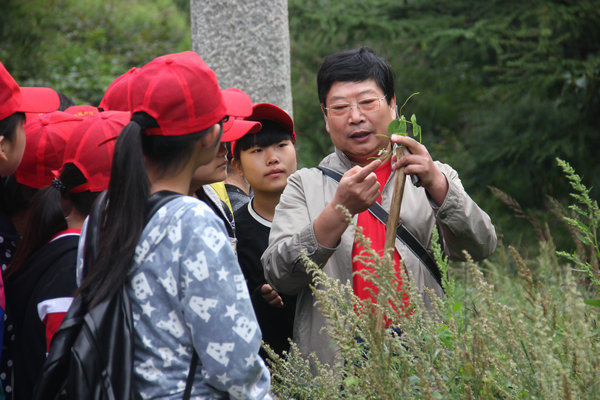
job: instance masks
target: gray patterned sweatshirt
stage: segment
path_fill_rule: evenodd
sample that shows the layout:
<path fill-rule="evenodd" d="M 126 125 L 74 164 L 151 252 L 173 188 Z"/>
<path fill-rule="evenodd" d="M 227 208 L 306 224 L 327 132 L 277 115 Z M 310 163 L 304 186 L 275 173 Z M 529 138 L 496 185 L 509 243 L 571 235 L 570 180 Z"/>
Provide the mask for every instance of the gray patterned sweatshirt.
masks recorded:
<path fill-rule="evenodd" d="M 222 222 L 205 203 L 188 196 L 181 196 L 169 202 L 159 209 L 145 227 L 135 252 L 134 264 L 130 270 L 128 290 L 131 302 L 135 330 L 134 363 L 134 386 L 143 399 L 182 399 L 193 350 L 199 354 L 199 360 L 192 391 L 192 399 L 269 399 L 270 375 L 258 353 L 262 336 L 249 298 L 244 278 Z"/>

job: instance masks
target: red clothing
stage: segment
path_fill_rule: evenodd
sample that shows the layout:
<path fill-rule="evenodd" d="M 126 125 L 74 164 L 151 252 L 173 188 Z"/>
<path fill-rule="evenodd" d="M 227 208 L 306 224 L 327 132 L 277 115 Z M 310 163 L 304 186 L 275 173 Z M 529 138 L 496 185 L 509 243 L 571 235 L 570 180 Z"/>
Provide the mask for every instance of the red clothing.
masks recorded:
<path fill-rule="evenodd" d="M 359 214 L 357 223 L 358 227 L 362 227 L 363 235 L 371 240 L 371 248 L 382 255 L 385 243 L 386 229 L 385 225 L 376 218 L 368 209 Z M 356 272 L 365 269 L 373 272 L 373 268 L 365 265 L 355 258 L 363 249 L 360 243 L 355 242 L 352 249 L 353 269 L 353 289 L 355 294 L 362 300 L 370 299 L 375 304 L 376 300 L 369 291 L 370 288 L 376 294 L 378 291 L 376 286 L 370 281 L 366 281 Z M 374 171 L 382 189 L 391 175 L 391 161 L 389 160 Z M 400 257 L 395 249 L 393 257 L 396 276 L 398 283 L 398 290 L 402 288 L 402 283 Z M 408 309 L 409 303 L 409 299 L 407 293 L 403 293 L 402 297 L 403 309 Z M 378 200 L 381 201 L 381 192 Z M 386 322 L 389 326 L 390 321 Z"/>
<path fill-rule="evenodd" d="M 80 235 L 81 233 L 81 229 L 79 228 L 69 228 L 55 234 L 48 242 L 49 243 L 60 238 L 61 237 L 71 235 Z"/>
<path fill-rule="evenodd" d="M 73 297 L 59 297 L 44 300 L 37 305 L 39 318 L 45 326 L 46 344 L 46 350 L 48 351 L 52 338 L 58 329 L 63 320 L 66 313 L 72 302 Z M 67 236 L 79 236 L 81 233 L 81 229 L 71 228 L 62 231 L 53 236 L 49 242 L 49 243 Z"/>
<path fill-rule="evenodd" d="M 49 342 L 63 318 L 77 287 L 75 269 L 79 236 L 78 231 L 62 231 L 30 256 L 16 274 L 10 276 L 5 282 L 7 329 L 14 333 L 5 338 L 6 347 L 2 353 L 3 363 L 1 375 L 11 377 L 13 398 L 30 398 L 46 357 Z M 18 393 L 22 395 L 13 396 Z"/>

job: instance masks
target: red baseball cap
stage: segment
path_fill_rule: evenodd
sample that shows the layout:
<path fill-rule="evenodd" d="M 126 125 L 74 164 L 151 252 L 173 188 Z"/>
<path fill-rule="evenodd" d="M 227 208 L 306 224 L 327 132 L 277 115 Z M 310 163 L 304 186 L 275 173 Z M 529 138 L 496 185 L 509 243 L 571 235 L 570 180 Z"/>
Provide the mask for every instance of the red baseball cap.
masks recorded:
<path fill-rule="evenodd" d="M 38 114 L 58 110 L 60 104 L 60 100 L 56 91 L 50 88 L 44 87 L 20 87 L 0 61 L 0 120 L 4 119 L 17 112 Z"/>
<path fill-rule="evenodd" d="M 253 132 L 258 132 L 261 128 L 261 123 L 254 121 L 249 121 L 242 119 L 251 115 L 253 110 L 253 102 L 247 94 L 241 90 L 236 88 L 230 88 L 221 90 L 229 118 L 223 125 L 223 134 L 220 142 L 231 142 L 236 140 L 248 133 Z"/>
<path fill-rule="evenodd" d="M 287 112 L 280 108 L 272 104 L 268 103 L 261 103 L 254 105 L 252 114 L 245 119 L 256 121 L 267 120 L 276 122 L 280 124 L 287 130 L 291 133 L 294 143 L 296 140 L 296 136 L 295 134 L 293 120 Z"/>
<path fill-rule="evenodd" d="M 62 166 L 65 147 L 68 138 L 83 119 L 62 111 L 55 111 L 37 117 L 26 123 L 24 127 L 27 139 L 24 154 L 21 163 L 14 174 L 16 180 L 21 184 L 38 189 L 42 188 L 51 184 L 54 177 L 52 171 L 58 169 Z"/>
<path fill-rule="evenodd" d="M 185 135 L 202 131 L 223 120 L 227 113 L 222 94 L 218 84 L 216 75 L 196 53 L 192 51 L 167 55 L 156 58 L 136 71 L 129 79 L 129 103 L 132 113 L 145 112 L 154 118 L 157 122 L 159 127 L 145 130 L 147 134 L 153 135 L 174 136 Z"/>
<path fill-rule="evenodd" d="M 128 102 L 129 98 L 129 89 L 130 79 L 137 70 L 137 68 L 133 66 L 130 70 L 116 78 L 109 86 L 106 90 L 100 103 L 98 108 L 104 111 L 108 110 L 129 111 L 130 107 Z"/>
<path fill-rule="evenodd" d="M 123 129 L 130 121 L 131 113 L 123 111 L 105 111 L 86 118 L 75 129 L 67 141 L 64 153 L 63 165 L 70 163 L 74 164 L 86 178 L 87 182 L 68 191 L 72 193 L 79 193 L 84 191 L 99 192 L 108 188 L 114 151 L 116 140 Z"/>
<path fill-rule="evenodd" d="M 288 113 L 282 109 L 270 103 L 261 103 L 253 105 L 253 109 L 252 114 L 246 118 L 246 120 L 255 121 L 262 121 L 267 120 L 276 122 L 282 125 L 292 136 L 292 140 L 295 144 L 296 138 L 292 119 Z M 233 156 L 235 149 L 236 141 L 231 142 L 231 153 Z M 262 125 L 260 128 L 252 130 L 246 133 L 257 133 L 262 129 Z M 244 136 L 245 132 L 236 139 L 236 140 Z"/>

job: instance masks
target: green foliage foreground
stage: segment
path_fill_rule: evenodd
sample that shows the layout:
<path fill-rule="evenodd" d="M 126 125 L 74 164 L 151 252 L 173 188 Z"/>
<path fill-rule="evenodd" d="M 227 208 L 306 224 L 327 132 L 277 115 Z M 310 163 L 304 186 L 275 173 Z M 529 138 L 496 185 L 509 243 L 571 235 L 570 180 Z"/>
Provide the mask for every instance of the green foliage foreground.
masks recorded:
<path fill-rule="evenodd" d="M 598 270 L 600 255 L 598 236 L 600 213 L 597 203 L 589 198 L 588 191 L 568 164 L 559 161 L 572 186 L 576 203 L 570 207 L 575 212 L 568 220 L 580 242 L 581 253 L 558 254 L 551 240 L 539 241 L 539 255 L 533 260 L 524 260 L 515 248 L 500 246 L 496 254 L 497 260 L 478 263 L 471 261 L 450 266 L 438 247 L 435 256 L 446 277 L 443 283 L 446 294 L 445 298 L 432 302 L 427 312 L 423 298 L 412 285 L 407 285 L 414 313 L 408 317 L 400 315 L 395 326 L 404 332 L 399 336 L 391 329 L 383 329 L 382 316 L 399 316 L 395 304 L 401 304 L 402 295 L 395 290 L 390 258 L 368 251 L 360 256 L 371 260 L 377 276 L 366 276 L 377 284 L 379 292 L 374 312 L 355 313 L 357 307 L 370 310 L 372 306 L 363 304 L 355 297 L 350 284 L 343 285 L 329 278 L 315 265 L 311 266 L 315 285 L 313 289 L 323 312 L 332 323 L 325 329 L 339 346 L 340 362 L 332 366 L 320 364 L 314 357 L 301 357 L 294 345 L 284 360 L 272 354 L 273 392 L 282 398 L 309 399 L 335 399 L 342 398 L 365 399 L 551 399 L 600 398 L 600 307 L 600 289 Z M 505 275 L 512 265 L 518 273 L 518 278 Z"/>

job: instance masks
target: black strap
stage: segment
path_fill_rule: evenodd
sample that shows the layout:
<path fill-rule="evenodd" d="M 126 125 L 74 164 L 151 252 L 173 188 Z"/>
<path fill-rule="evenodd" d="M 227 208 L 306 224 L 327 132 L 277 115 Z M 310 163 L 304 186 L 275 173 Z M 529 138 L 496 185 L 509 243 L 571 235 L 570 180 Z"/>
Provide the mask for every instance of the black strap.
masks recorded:
<path fill-rule="evenodd" d="M 176 197 L 182 196 L 181 194 L 165 190 L 157 192 L 151 195 L 148 200 L 148 211 L 146 221 L 147 223 L 153 215 L 165 204 Z M 186 383 L 186 385 L 184 393 L 183 400 L 190 400 L 192 386 L 198 361 L 198 355 L 194 348 Z"/>
<path fill-rule="evenodd" d="M 401 240 L 421 261 L 427 268 L 432 276 L 436 279 L 437 283 L 441 286 L 441 273 L 435 261 L 419 240 L 401 223 L 400 223 L 397 229 L 396 234 L 397 238 Z M 388 214 L 377 201 L 368 210 L 381 222 L 385 225 L 387 224 Z M 317 168 L 322 171 L 325 175 L 339 183 L 342 177 L 342 174 L 330 168 L 322 166 L 318 166 Z"/>
<path fill-rule="evenodd" d="M 97 222 L 101 219 L 102 212 L 105 207 L 106 197 L 106 190 L 98 196 L 89 218 L 85 244 L 85 257 L 88 261 L 92 261 L 96 248 L 98 237 L 98 227 Z M 163 190 L 150 195 L 147 202 L 147 210 L 145 222 L 147 223 L 156 212 L 165 204 L 177 197 L 182 195 L 171 191 Z M 190 400 L 192 386 L 198 361 L 198 355 L 194 348 L 186 383 L 183 400 Z M 86 262 L 84 265 L 84 271 L 86 265 L 91 265 Z"/>
<path fill-rule="evenodd" d="M 98 223 L 101 219 L 103 212 L 106 207 L 106 201 L 107 191 L 103 191 L 98 196 L 93 206 L 90 214 L 86 231 L 86 238 L 84 244 L 84 259 L 82 276 L 86 275 L 88 267 L 93 261 L 96 254 L 96 248 L 98 241 L 98 237 L 99 227 Z M 171 191 L 164 190 L 151 194 L 146 202 L 147 210 L 145 222 L 146 224 L 151 218 L 164 204 L 177 197 L 182 195 Z"/>
<path fill-rule="evenodd" d="M 195 372 L 198 361 L 198 355 L 196 351 L 194 350 L 189 371 L 186 382 L 186 385 L 184 393 L 183 400 L 188 400 L 190 399 L 193 380 L 195 375 Z"/>
<path fill-rule="evenodd" d="M 164 190 L 156 192 L 149 196 L 147 203 L 147 209 L 148 211 L 146 215 L 146 223 L 150 220 L 153 215 L 165 204 L 177 197 L 183 196 L 179 193 L 174 192 L 170 191 Z"/>

